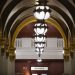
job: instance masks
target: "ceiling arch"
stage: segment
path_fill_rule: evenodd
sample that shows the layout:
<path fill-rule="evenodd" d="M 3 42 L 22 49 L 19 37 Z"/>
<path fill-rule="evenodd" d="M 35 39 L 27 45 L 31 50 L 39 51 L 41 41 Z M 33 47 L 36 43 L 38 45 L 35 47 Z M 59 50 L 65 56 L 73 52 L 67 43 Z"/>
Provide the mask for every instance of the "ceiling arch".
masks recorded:
<path fill-rule="evenodd" d="M 69 30 L 66 26 L 65 28 L 65 24 L 61 19 L 54 17 L 56 16 L 52 16 L 53 19 L 58 22 L 64 31 L 64 33 L 65 33 L 67 38 L 68 38 L 68 34 L 67 36 Z M 69 34 L 71 35 L 70 31 Z"/>
<path fill-rule="evenodd" d="M 0 14 L 1 12 L 3 8 L 3 7 L 7 1 L 8 0 L 0 0 Z"/>
<path fill-rule="evenodd" d="M 13 34 L 12 39 L 12 46 L 14 46 L 14 43 L 17 36 L 21 29 L 29 24 L 29 23 L 36 22 L 36 19 L 33 17 L 31 17 L 27 19 L 20 24 L 16 29 Z M 65 46 L 67 46 L 67 39 L 63 30 L 58 23 L 51 19 L 45 21 L 52 24 L 50 25 L 52 25 L 59 30 L 59 31 L 64 39 L 65 42 Z"/>
<path fill-rule="evenodd" d="M 30 13 L 33 12 L 34 6 L 34 0 L 0 0 L 0 5 L 1 3 L 0 8 L 0 30 L 2 27 L 2 35 L 3 33 L 5 37 L 5 34 L 7 36 L 11 36 L 9 35 L 13 36 L 14 32 L 20 23 L 27 18 L 33 15 L 34 14 Z M 75 9 L 74 5 L 73 5 L 74 4 L 75 4 L 75 1 L 73 0 L 72 1 L 73 3 L 72 5 L 72 3 L 70 1 L 66 0 L 47 0 L 49 1 L 49 5 L 53 13 L 53 9 L 56 13 L 59 13 L 57 14 L 62 16 L 55 16 L 52 12 L 51 16 L 52 14 L 51 18 L 56 21 L 56 22 L 60 24 L 61 27 L 66 35 L 67 39 L 69 38 L 67 36 L 68 34 L 69 31 L 71 36 L 72 37 L 75 31 L 74 32 L 75 27 L 75 23 L 73 23 L 75 22 L 75 18 L 74 13 L 75 13 Z M 63 11 L 61 5 L 63 5 L 64 6 Z M 68 13 L 64 10 L 67 9 L 68 11 Z M 14 13 L 12 10 L 16 10 L 15 11 Z M 27 12 L 27 10 L 30 11 L 31 11 L 31 12 Z M 6 21 L 6 20 L 8 20 L 7 24 Z M 23 6 L 21 5 L 19 4 L 23 4 Z M 18 5 L 20 8 L 17 7 Z M 16 7 L 18 8 L 16 9 L 15 9 Z M 28 15 L 25 14 L 28 13 Z M 58 3 L 57 5 L 55 4 Z M 12 12 L 13 14 L 10 13 Z M 9 17 L 10 15 L 10 19 Z M 74 20 L 74 22 L 72 21 Z M 67 24 L 67 26 L 65 25 Z M 65 23 L 66 21 L 66 24 Z"/>
<path fill-rule="evenodd" d="M 68 9 L 72 16 L 75 23 L 75 7 L 67 0 L 57 0 L 61 3 Z"/>
<path fill-rule="evenodd" d="M 8 16 L 11 11 L 21 0 L 12 0 L 5 9 L 1 15 L 2 21 L 2 26 L 3 24 L 2 28 L 4 28 L 5 22 Z"/>
<path fill-rule="evenodd" d="M 72 31 L 73 24 L 70 18 L 69 19 L 69 15 L 68 17 L 67 14 L 63 11 L 61 11 L 63 10 L 58 7 L 51 5 L 50 7 L 55 10 L 64 18 L 67 23 L 69 27 L 70 31 Z"/>
<path fill-rule="evenodd" d="M 7 24 L 4 29 L 5 29 L 4 32 L 4 34 L 7 30 L 7 34 L 8 34 L 11 27 L 14 21 L 18 16 L 20 14 L 24 11 L 28 10 L 28 9 L 32 7 L 25 7 L 20 9 L 15 13 L 14 13 L 10 19 L 9 20 Z"/>
<path fill-rule="evenodd" d="M 55 10 L 60 14 L 61 14 L 64 19 L 65 19 L 68 24 L 70 31 L 72 31 L 73 24 L 71 20 L 65 13 L 66 12 L 64 12 L 60 9 L 59 8 L 54 6 L 50 6 L 51 8 Z M 8 34 L 10 29 L 9 30 L 10 27 L 11 25 L 13 22 L 12 23 L 10 21 L 8 22 L 11 23 L 10 25 L 9 27 L 9 24 L 8 25 Z M 65 25 L 63 28 L 65 28 L 67 26 Z M 64 29 L 63 29 L 64 31 L 66 30 Z M 14 21 L 15 18 L 13 19 Z M 16 15 L 15 13 L 14 17 L 15 15 Z M 17 16 L 18 16 L 18 15 L 17 14 Z M 12 15 L 12 17 L 13 17 L 13 16 Z M 57 17 L 57 19 L 58 19 L 58 18 Z M 16 27 L 17 27 L 17 26 L 16 25 Z M 6 31 L 5 30 L 5 32 L 6 32 Z M 12 19 L 11 19 L 11 20 L 12 20 Z"/>
<path fill-rule="evenodd" d="M 67 22 L 70 29 L 71 32 L 73 25 L 72 27 L 73 24 L 71 20 L 65 13 L 65 12 L 62 11 L 62 10 L 55 6 L 49 6 L 53 9 L 56 10 L 59 14 L 63 16 L 63 17 L 66 21 Z M 8 24 L 7 22 L 7 27 L 5 27 L 9 29 L 5 29 L 7 30 L 7 35 L 8 34 L 11 26 L 13 22 L 18 15 L 25 10 L 25 8 L 23 9 L 18 10 L 13 16 L 12 14 L 12 16 L 9 20 Z M 26 9 L 26 11 L 28 7 L 29 8 L 28 6 Z M 70 25 L 69 26 L 69 24 L 70 24 Z M 6 32 L 6 31 L 5 31 L 5 32 Z"/>
<path fill-rule="evenodd" d="M 11 2 L 6 7 L 1 15 L 1 18 L 2 18 L 2 28 L 4 28 L 5 27 L 5 22 L 8 16 L 8 17 L 10 12 L 11 12 L 12 9 L 14 9 L 15 6 L 17 6 L 17 4 L 19 4 L 21 2 L 24 2 L 20 0 L 11 0 Z M 59 14 L 62 15 L 66 22 L 68 23 L 68 26 L 69 26 L 70 30 L 72 30 L 72 25 L 74 24 L 72 23 L 71 19 L 69 17 L 67 14 L 65 14 L 65 12 L 61 9 L 59 7 L 53 5 L 50 5 L 51 8 L 57 12 L 58 12 Z M 16 18 L 17 18 L 16 15 L 19 16 L 21 12 L 23 12 L 24 11 L 24 8 L 23 7 L 20 9 L 16 13 L 12 15 L 12 17 L 9 20 L 6 28 L 8 28 L 8 29 L 5 30 L 6 33 L 6 30 L 7 30 L 7 32 L 9 32 L 9 28 L 11 27 L 11 24 L 13 23 L 13 21 Z M 67 9 L 70 10 L 70 12 L 72 12 L 75 9 L 69 1 L 67 1 L 68 3 L 65 4 L 65 1 L 62 1 L 62 0 L 56 0 L 58 1 L 65 6 L 65 8 L 67 8 Z M 66 6 L 69 4 L 69 6 L 71 6 L 72 9 L 68 9 L 69 7 Z M 4 1 L 3 5 L 7 2 Z M 73 14 L 71 13 L 73 18 L 74 17 Z M 9 24 L 9 22 L 12 22 Z M 27 8 L 26 6 L 25 8 Z M 26 1 L 27 2 L 27 0 Z M 10 27 L 8 28 L 8 27 Z M 9 0 L 8 0 L 9 1 Z M 64 4 L 65 4 L 65 5 Z M 2 7 L 3 7 L 3 6 Z M 31 8 L 31 7 L 30 7 Z M 72 10 L 72 11 L 71 11 Z M 15 18 L 14 17 L 15 17 Z"/>
<path fill-rule="evenodd" d="M 73 1 L 75 5 L 75 0 L 73 0 Z"/>

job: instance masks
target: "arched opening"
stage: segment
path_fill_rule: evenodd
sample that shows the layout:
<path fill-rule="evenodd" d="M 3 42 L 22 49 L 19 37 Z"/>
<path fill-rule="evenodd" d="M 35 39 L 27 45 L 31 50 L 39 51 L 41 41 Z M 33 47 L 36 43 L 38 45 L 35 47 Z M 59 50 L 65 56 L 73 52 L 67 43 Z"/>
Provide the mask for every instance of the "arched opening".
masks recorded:
<path fill-rule="evenodd" d="M 34 23 L 36 22 L 36 19 L 34 17 L 31 17 L 22 22 L 17 28 L 16 31 L 14 32 L 13 39 L 12 39 L 12 45 L 14 46 L 14 42 L 15 42 L 15 40 L 17 37 L 20 37 L 20 34 L 22 36 L 22 34 L 24 34 L 24 32 L 26 33 L 24 30 L 25 28 L 27 28 L 28 26 L 30 29 L 34 29 L 29 27 L 29 25 L 34 25 Z M 56 31 L 59 31 L 55 33 L 59 33 L 59 36 L 61 36 L 61 38 L 63 38 L 64 39 L 64 47 L 67 47 L 67 39 L 62 28 L 60 26 L 55 20 L 51 19 L 46 20 L 46 22 L 48 24 L 48 26 L 52 27 L 56 29 Z M 57 65 L 60 61 L 62 61 L 61 64 L 63 61 L 61 60 L 59 61 L 59 62 L 57 62 Z M 21 68 L 24 67 L 24 65 L 21 65 Z M 33 35 L 27 35 L 27 36 L 31 36 L 32 37 Z M 32 31 L 30 34 L 33 33 L 33 30 Z M 49 32 L 48 32 L 48 35 L 49 35 Z M 61 66 L 61 65 L 58 65 L 58 66 Z M 35 72 L 33 72 L 33 75 Z M 30 61 L 29 59 L 28 61 Z M 31 64 L 31 63 L 28 63 Z M 22 32 L 23 31 L 23 33 Z M 19 33 L 21 33 L 19 34 Z M 51 68 L 49 67 L 49 68 Z M 33 27 L 33 26 L 32 26 Z M 29 30 L 28 30 L 29 31 Z M 24 36 L 24 35 L 23 36 Z M 30 58 L 31 59 L 31 58 Z M 31 60 L 32 61 L 32 60 Z M 35 61 L 35 60 L 34 60 Z M 57 60 L 56 60 L 57 61 Z M 16 61 L 17 62 L 17 61 Z M 26 64 L 26 63 L 25 63 Z M 54 64 L 55 65 L 55 64 Z M 31 67 L 30 68 L 31 68 Z M 40 73 L 41 74 L 41 73 Z M 57 73 L 58 74 L 58 73 Z"/>

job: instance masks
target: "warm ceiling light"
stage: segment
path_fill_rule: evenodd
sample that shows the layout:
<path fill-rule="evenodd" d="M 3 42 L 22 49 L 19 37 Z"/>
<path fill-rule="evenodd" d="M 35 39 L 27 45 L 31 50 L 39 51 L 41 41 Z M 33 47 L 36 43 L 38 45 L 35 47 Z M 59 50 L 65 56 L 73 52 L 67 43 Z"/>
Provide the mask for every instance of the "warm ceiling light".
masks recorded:
<path fill-rule="evenodd" d="M 44 50 L 44 47 L 38 47 L 34 50 L 37 52 L 41 52 L 41 54 Z"/>
<path fill-rule="evenodd" d="M 41 48 L 41 47 L 44 48 L 45 44 L 45 42 L 42 42 L 38 43 L 40 42 L 35 42 L 35 48 L 38 48 L 36 47 Z"/>
<path fill-rule="evenodd" d="M 47 27 L 48 29 L 47 24 L 42 23 L 44 24 L 40 23 L 36 23 L 34 26 L 34 30 L 37 35 L 42 34 L 46 35 L 45 34 L 47 31 Z"/>
<path fill-rule="evenodd" d="M 50 6 L 36 6 L 35 11 L 34 9 L 34 14 L 35 18 L 42 20 L 43 19 L 48 19 L 50 17 L 50 13 L 51 11 L 49 7 Z"/>
<path fill-rule="evenodd" d="M 40 57 L 42 53 L 43 51 L 44 53 L 44 47 L 38 47 L 36 48 L 35 49 L 35 50 L 38 56 Z"/>
<path fill-rule="evenodd" d="M 35 18 L 40 20 L 47 19 L 51 16 L 50 15 L 51 11 L 49 6 L 47 4 L 48 1 L 46 0 L 34 0 L 36 1 L 35 4 L 34 14 Z"/>
<path fill-rule="evenodd" d="M 45 24 L 45 19 L 48 19 L 50 16 L 51 11 L 49 6 L 47 4 L 48 1 L 46 0 L 36 0 L 35 4 L 34 15 L 37 20 L 37 22 L 34 26 L 34 33 L 35 31 L 34 42 L 35 50 L 37 53 L 39 57 L 40 57 L 42 53 L 44 50 L 45 45 L 46 41 L 46 36 L 45 36 L 48 29 L 48 27 L 46 23 Z"/>
<path fill-rule="evenodd" d="M 64 54 L 64 50 L 63 49 L 62 54 Z"/>
<path fill-rule="evenodd" d="M 36 50 L 37 56 L 38 54 L 39 58 L 44 50 L 44 48 L 36 48 L 39 50 Z"/>
<path fill-rule="evenodd" d="M 34 41 L 37 42 L 45 42 L 46 40 L 46 39 L 45 35 L 35 35 Z"/>
<path fill-rule="evenodd" d="M 42 59 L 37 59 L 37 62 L 42 62 Z"/>
<path fill-rule="evenodd" d="M 39 5 L 39 0 L 36 0 L 35 3 L 35 5 Z"/>

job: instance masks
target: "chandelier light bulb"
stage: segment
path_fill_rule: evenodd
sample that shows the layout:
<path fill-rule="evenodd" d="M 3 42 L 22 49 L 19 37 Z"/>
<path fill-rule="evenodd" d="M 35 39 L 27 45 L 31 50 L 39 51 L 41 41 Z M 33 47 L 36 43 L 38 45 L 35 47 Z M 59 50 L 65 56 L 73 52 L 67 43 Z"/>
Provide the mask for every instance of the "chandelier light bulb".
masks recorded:
<path fill-rule="evenodd" d="M 34 3 L 37 5 L 40 3 L 36 2 Z"/>
<path fill-rule="evenodd" d="M 35 5 L 39 5 L 39 0 L 36 0 L 35 3 Z"/>
<path fill-rule="evenodd" d="M 45 42 L 46 41 L 46 37 L 40 37 L 36 36 L 34 39 L 35 42 Z"/>
<path fill-rule="evenodd" d="M 37 35 L 41 34 L 45 35 L 47 31 L 47 24 L 38 23 L 34 25 L 34 30 Z"/>
<path fill-rule="evenodd" d="M 37 22 L 34 26 L 34 30 L 35 34 L 34 41 L 35 50 L 39 57 L 40 57 L 42 53 L 44 50 L 45 45 L 46 41 L 46 35 L 45 37 L 47 30 L 48 32 L 48 27 L 46 23 L 45 24 L 45 20 L 49 18 L 51 13 L 50 7 L 47 5 L 47 2 L 49 1 L 45 0 L 35 0 L 35 8 L 33 12 L 34 12 L 34 15 L 37 20 Z"/>
<path fill-rule="evenodd" d="M 44 48 L 37 48 L 36 51 L 37 55 L 40 57 L 44 50 Z"/>
<path fill-rule="evenodd" d="M 37 52 L 42 51 L 43 52 L 44 51 L 44 47 L 35 47 L 36 51 Z"/>
<path fill-rule="evenodd" d="M 37 28 L 33 31 L 35 31 L 37 35 L 40 34 L 44 34 L 44 28 Z"/>
<path fill-rule="evenodd" d="M 39 44 L 41 43 L 36 43 L 35 46 L 37 48 L 44 48 L 45 44 L 43 43 Z"/>
<path fill-rule="evenodd" d="M 40 50 L 36 52 L 39 57 L 40 57 L 43 51 Z"/>
<path fill-rule="evenodd" d="M 40 19 L 38 20 L 48 19 L 50 17 L 50 13 L 51 11 L 49 7 L 50 6 L 36 6 L 35 11 L 34 9 L 34 14 L 35 18 Z"/>
<path fill-rule="evenodd" d="M 37 62 L 42 62 L 42 59 L 37 59 Z"/>

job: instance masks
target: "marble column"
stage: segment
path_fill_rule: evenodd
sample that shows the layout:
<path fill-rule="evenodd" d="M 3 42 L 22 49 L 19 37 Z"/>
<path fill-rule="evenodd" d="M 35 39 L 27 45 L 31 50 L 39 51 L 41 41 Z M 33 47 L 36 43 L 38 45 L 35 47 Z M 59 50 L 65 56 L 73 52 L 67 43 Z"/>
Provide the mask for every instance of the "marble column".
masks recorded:
<path fill-rule="evenodd" d="M 2 60 L 1 51 L 1 47 L 0 49 L 0 75 L 2 75 Z"/>
<path fill-rule="evenodd" d="M 67 60 L 64 60 L 64 75 L 72 75 L 72 71 L 71 64 L 71 57 L 69 55 L 69 60 L 65 61 Z"/>
<path fill-rule="evenodd" d="M 8 68 L 7 64 L 7 60 L 5 54 L 3 57 L 0 52 L 0 75 L 7 75 L 7 68 Z"/>
<path fill-rule="evenodd" d="M 72 75 L 71 62 L 70 49 L 68 48 L 64 48 L 64 53 L 65 51 L 64 56 L 64 75 Z"/>
<path fill-rule="evenodd" d="M 72 64 L 72 75 L 75 75 L 75 51 L 71 62 Z"/>
<path fill-rule="evenodd" d="M 8 64 L 8 75 L 15 75 L 15 48 L 11 46 L 9 47 L 9 51 Z"/>
<path fill-rule="evenodd" d="M 72 67 L 72 75 L 75 75 L 75 37 L 71 45 L 71 58 L 72 56 L 71 64 L 72 62 L 71 66 L 72 65 L 71 69 Z"/>
<path fill-rule="evenodd" d="M 11 61 L 10 60 L 9 58 L 8 61 L 8 75 L 15 75 L 15 60 Z"/>

